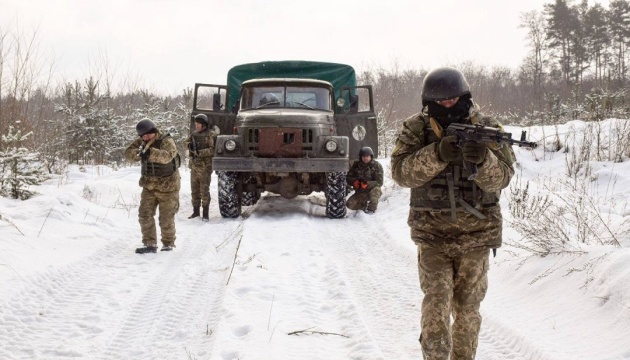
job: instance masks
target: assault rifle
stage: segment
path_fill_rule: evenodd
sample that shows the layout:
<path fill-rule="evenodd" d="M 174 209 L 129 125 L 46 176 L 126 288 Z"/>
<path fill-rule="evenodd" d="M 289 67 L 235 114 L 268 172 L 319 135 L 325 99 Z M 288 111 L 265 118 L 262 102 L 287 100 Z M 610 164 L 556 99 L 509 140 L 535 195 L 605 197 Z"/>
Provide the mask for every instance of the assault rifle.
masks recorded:
<path fill-rule="evenodd" d="M 191 155 L 192 159 L 195 159 L 198 154 L 198 150 L 196 140 L 195 142 L 194 130 L 191 135 L 191 145 L 192 143 Z"/>
<path fill-rule="evenodd" d="M 144 141 L 143 140 L 139 147 L 138 154 L 139 157 L 143 157 L 142 156 L 145 150 L 145 147 L 147 143 Z"/>
<path fill-rule="evenodd" d="M 539 145 L 535 142 L 530 142 L 526 141 L 526 131 L 521 131 L 521 139 L 519 140 L 512 139 L 512 133 L 502 131 L 498 128 L 488 127 L 481 125 L 473 125 L 454 123 L 448 126 L 446 130 L 446 135 L 455 135 L 458 139 L 456 144 L 459 148 L 466 142 L 472 141 L 474 142 L 495 143 L 501 146 L 506 144 L 511 146 L 516 145 L 520 147 L 535 148 Z M 464 166 L 471 174 L 468 179 L 472 180 L 477 176 L 478 170 L 476 164 L 469 162 L 464 162 Z"/>

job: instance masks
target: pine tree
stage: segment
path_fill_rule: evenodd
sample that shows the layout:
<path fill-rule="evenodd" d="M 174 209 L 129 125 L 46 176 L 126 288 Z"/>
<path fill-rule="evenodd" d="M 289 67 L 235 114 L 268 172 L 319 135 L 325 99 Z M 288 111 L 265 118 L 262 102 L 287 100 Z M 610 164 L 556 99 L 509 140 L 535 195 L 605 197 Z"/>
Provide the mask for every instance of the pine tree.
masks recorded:
<path fill-rule="evenodd" d="M 10 126 L 7 134 L 1 137 L 3 151 L 0 151 L 0 169 L 2 170 L 0 174 L 0 194 L 4 196 L 9 196 L 15 199 L 26 200 L 35 194 L 28 187 L 32 185 L 37 185 L 48 178 L 38 159 L 38 153 L 32 152 L 23 146 L 24 142 L 32 133 L 22 134 L 21 130 L 17 130 Z"/>
<path fill-rule="evenodd" d="M 178 102 L 173 106 L 169 98 L 161 98 L 149 93 L 148 91 L 141 91 L 140 93 L 143 100 L 143 104 L 142 108 L 135 109 L 129 118 L 134 126 L 139 121 L 144 118 L 148 118 L 152 120 L 160 131 L 164 133 L 169 133 L 176 143 L 181 154 L 183 150 L 181 147 L 184 139 L 188 136 L 190 123 L 188 106 L 182 102 Z M 131 137 L 135 136 L 135 130 L 128 132 L 133 135 Z"/>
<path fill-rule="evenodd" d="M 119 161 L 122 153 L 123 139 L 121 125 L 126 118 L 114 114 L 114 110 L 107 104 L 108 94 L 100 94 L 98 81 L 88 78 L 83 86 L 77 82 L 65 86 L 63 103 L 57 105 L 56 112 L 66 115 L 66 123 L 64 131 L 64 140 L 68 153 L 69 161 L 84 164 L 90 163 L 101 164 Z"/>

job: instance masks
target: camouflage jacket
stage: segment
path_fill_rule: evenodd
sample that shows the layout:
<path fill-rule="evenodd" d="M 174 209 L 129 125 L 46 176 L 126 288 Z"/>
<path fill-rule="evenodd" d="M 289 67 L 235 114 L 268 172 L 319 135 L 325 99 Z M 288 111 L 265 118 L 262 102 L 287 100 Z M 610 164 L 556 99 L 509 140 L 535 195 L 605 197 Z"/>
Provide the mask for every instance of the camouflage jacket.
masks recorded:
<path fill-rule="evenodd" d="M 355 180 L 364 180 L 369 186 L 365 189 L 355 189 L 356 192 L 369 191 L 376 187 L 380 187 L 383 186 L 383 169 L 381 164 L 377 160 L 372 160 L 368 163 L 367 164 L 360 160 L 354 162 L 346 176 L 346 181 L 348 186 L 352 187 Z"/>
<path fill-rule="evenodd" d="M 207 129 L 201 132 L 196 132 L 196 131 L 185 140 L 185 148 L 190 149 L 191 142 L 198 153 L 189 150 L 188 153 L 190 159 L 189 166 L 191 168 L 198 168 L 202 167 L 208 169 L 208 171 L 212 171 L 212 159 L 214 155 L 217 135 L 214 131 Z"/>
<path fill-rule="evenodd" d="M 416 242 L 451 244 L 459 248 L 469 248 L 483 246 L 496 248 L 501 245 L 502 218 L 499 203 L 500 191 L 507 187 L 514 173 L 513 165 L 514 154 L 510 146 L 488 146 L 485 159 L 478 167 L 478 174 L 474 181 L 469 180 L 461 159 L 450 162 L 444 162 L 438 157 L 437 148 L 440 140 L 426 113 L 418 113 L 405 120 L 391 156 L 391 171 L 393 180 L 401 186 L 411 188 L 409 225 L 412 229 L 412 238 Z M 455 197 L 474 208 L 476 212 L 486 217 L 483 219 L 458 205 L 456 220 L 451 219 L 449 193 L 446 183 L 446 176 L 453 176 Z M 493 127 L 502 126 L 494 119 L 480 114 L 475 107 L 464 123 L 470 124 L 475 123 Z"/>
<path fill-rule="evenodd" d="M 169 136 L 158 132 L 156 137 L 146 145 L 151 149 L 147 160 L 149 163 L 166 164 L 171 163 L 178 155 L 175 141 Z M 149 176 L 141 175 L 139 185 L 148 190 L 163 192 L 180 191 L 181 181 L 179 171 L 175 170 L 173 174 L 168 176 L 162 177 Z M 125 156 L 128 161 L 141 161 L 139 154 L 139 149 L 143 142 L 142 138 L 137 138 L 125 149 Z M 155 142 L 158 139 L 162 141 Z"/>

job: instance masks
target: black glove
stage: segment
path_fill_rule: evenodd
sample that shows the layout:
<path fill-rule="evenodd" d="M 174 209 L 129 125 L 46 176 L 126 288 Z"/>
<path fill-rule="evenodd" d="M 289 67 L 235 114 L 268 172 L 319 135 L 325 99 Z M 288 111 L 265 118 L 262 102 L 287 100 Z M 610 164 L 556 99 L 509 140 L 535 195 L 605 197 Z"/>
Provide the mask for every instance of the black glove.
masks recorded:
<path fill-rule="evenodd" d="M 150 148 L 148 148 L 143 151 L 140 152 L 140 156 L 142 160 L 148 160 L 150 153 Z"/>
<path fill-rule="evenodd" d="M 194 146 L 192 142 L 190 143 L 188 143 L 188 148 L 190 152 L 194 152 Z"/>
<path fill-rule="evenodd" d="M 450 135 L 442 138 L 438 146 L 438 154 L 439 158 L 443 161 L 453 161 L 459 159 L 462 155 L 462 151 L 456 146 L 457 138 L 455 135 Z"/>
<path fill-rule="evenodd" d="M 476 164 L 481 164 L 485 160 L 486 154 L 486 147 L 485 143 L 469 141 L 463 144 L 462 151 L 464 161 L 467 161 Z"/>

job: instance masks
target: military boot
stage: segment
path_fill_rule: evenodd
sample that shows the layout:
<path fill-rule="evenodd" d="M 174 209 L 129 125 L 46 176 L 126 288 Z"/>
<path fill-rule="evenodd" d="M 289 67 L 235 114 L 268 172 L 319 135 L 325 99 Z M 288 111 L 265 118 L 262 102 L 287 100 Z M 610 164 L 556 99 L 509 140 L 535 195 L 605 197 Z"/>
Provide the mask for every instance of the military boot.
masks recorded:
<path fill-rule="evenodd" d="M 377 207 L 374 203 L 370 201 L 364 210 L 365 213 L 370 214 L 370 215 L 375 213 Z"/>
<path fill-rule="evenodd" d="M 191 214 L 188 218 L 190 219 L 195 218 L 200 216 L 199 207 L 193 207 L 193 211 L 192 216 Z"/>
<path fill-rule="evenodd" d="M 164 243 L 160 251 L 171 251 L 175 248 L 175 244 L 173 243 Z"/>
<path fill-rule="evenodd" d="M 209 221 L 209 205 L 206 205 L 202 207 L 203 211 L 202 220 L 205 221 Z"/>
<path fill-rule="evenodd" d="M 141 254 L 150 253 L 156 253 L 157 251 L 157 246 L 148 244 L 150 245 L 145 245 L 144 247 L 138 248 L 135 251 L 135 253 Z"/>

